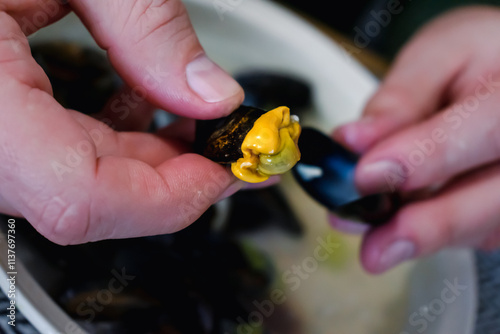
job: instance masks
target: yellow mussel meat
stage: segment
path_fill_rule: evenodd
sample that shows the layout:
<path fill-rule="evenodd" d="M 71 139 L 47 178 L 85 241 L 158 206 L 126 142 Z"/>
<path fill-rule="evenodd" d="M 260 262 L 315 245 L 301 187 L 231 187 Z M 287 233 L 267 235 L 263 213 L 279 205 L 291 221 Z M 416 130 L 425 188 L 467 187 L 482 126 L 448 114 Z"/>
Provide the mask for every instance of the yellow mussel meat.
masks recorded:
<path fill-rule="evenodd" d="M 301 130 L 299 123 L 298 117 L 291 115 L 288 107 L 282 106 L 269 111 L 258 118 L 251 129 L 245 137 L 241 146 L 243 156 L 231 164 L 231 170 L 235 176 L 244 181 L 252 183 L 256 183 L 265 181 L 272 175 L 282 174 L 291 169 L 300 159 L 300 152 L 298 146 L 298 140 Z"/>

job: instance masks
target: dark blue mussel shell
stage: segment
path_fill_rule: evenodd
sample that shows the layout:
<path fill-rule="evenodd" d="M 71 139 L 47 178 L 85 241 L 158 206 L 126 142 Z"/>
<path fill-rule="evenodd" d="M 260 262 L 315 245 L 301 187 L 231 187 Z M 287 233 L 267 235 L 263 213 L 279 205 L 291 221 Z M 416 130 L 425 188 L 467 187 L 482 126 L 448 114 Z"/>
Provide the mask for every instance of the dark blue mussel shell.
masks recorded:
<path fill-rule="evenodd" d="M 377 194 L 362 196 L 355 187 L 354 174 L 359 157 L 316 129 L 304 127 L 299 140 L 299 148 L 301 152 L 301 159 L 292 170 L 295 178 L 305 191 L 317 201 L 339 216 L 363 222 L 375 226 L 387 221 L 395 212 L 399 205 L 398 195 L 391 193 Z"/>

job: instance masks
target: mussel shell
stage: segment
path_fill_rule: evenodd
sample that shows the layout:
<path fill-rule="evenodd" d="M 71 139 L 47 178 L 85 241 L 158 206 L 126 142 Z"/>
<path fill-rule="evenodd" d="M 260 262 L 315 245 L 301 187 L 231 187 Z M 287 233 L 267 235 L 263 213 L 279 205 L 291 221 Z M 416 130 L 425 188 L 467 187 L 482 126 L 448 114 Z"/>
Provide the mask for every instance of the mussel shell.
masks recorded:
<path fill-rule="evenodd" d="M 305 127 L 302 131 L 298 144 L 302 155 L 301 159 L 292 170 L 294 177 L 308 194 L 331 211 L 344 218 L 366 223 L 376 227 L 390 219 L 400 206 L 400 199 L 398 193 L 386 193 L 363 196 L 357 190 L 354 179 L 355 171 L 359 157 L 316 129 Z"/>
<path fill-rule="evenodd" d="M 194 150 L 198 153 L 217 163 L 228 164 L 236 161 L 243 156 L 241 149 L 243 141 L 248 133 L 252 128 L 256 120 L 266 112 L 265 110 L 247 106 L 241 106 L 229 115 L 225 117 L 213 120 L 198 120 L 196 124 L 196 134 Z"/>
<path fill-rule="evenodd" d="M 301 185 L 305 189 L 315 198 L 320 199 L 322 203 L 331 209 L 335 209 L 344 204 L 357 200 L 360 196 L 354 184 L 354 171 L 358 160 L 357 156 L 329 138 L 329 137 L 312 128 L 304 127 L 302 131 L 298 144 L 302 155 L 300 160 L 293 169 L 293 173 Z"/>

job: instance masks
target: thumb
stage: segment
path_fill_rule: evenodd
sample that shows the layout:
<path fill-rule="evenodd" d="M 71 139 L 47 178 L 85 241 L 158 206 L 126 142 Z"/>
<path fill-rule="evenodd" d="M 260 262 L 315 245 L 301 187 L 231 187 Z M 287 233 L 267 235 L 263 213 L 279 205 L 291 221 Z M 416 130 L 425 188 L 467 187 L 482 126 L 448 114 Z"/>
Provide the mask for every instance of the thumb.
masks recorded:
<path fill-rule="evenodd" d="M 74 0 L 71 6 L 87 27 L 99 45 L 107 51 L 110 61 L 121 76 L 133 90 L 136 96 L 147 98 L 150 102 L 167 110 L 186 117 L 204 119 L 216 118 L 228 114 L 243 101 L 243 91 L 236 81 L 207 57 L 195 34 L 186 10 L 181 0 L 151 0 L 124 1 Z"/>

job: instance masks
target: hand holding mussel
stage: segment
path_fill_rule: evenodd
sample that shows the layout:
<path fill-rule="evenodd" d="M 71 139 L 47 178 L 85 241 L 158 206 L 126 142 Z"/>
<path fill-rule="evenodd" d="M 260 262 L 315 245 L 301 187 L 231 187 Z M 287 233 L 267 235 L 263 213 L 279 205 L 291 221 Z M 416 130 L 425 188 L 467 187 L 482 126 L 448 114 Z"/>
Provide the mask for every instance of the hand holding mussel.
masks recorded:
<path fill-rule="evenodd" d="M 230 164 L 233 174 L 244 181 L 255 183 L 267 180 L 270 175 L 282 174 L 291 169 L 296 180 L 307 193 L 318 202 L 336 214 L 375 226 L 387 221 L 396 211 L 399 206 L 398 194 L 377 194 L 362 196 L 355 187 L 354 173 L 358 160 L 357 156 L 316 129 L 310 128 L 301 129 L 297 116 L 291 115 L 288 107 L 279 107 L 267 112 L 257 108 L 241 106 L 230 115 L 221 119 L 206 121 L 198 121 L 196 139 L 197 151 L 209 159 L 222 164 Z"/>

